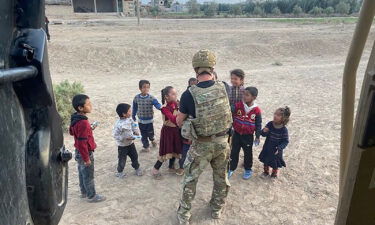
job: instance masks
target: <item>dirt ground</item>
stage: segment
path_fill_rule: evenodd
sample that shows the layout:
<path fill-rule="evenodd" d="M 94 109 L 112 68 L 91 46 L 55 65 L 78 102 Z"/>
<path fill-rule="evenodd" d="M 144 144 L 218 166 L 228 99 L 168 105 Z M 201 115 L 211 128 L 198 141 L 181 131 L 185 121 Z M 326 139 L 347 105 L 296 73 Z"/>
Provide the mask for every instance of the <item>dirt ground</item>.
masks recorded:
<path fill-rule="evenodd" d="M 78 180 L 75 160 L 70 161 L 69 200 L 60 224 L 64 225 L 177 224 L 176 211 L 181 193 L 181 177 L 166 173 L 166 167 L 161 168 L 165 179 L 156 182 L 149 174 L 157 156 L 157 149 L 139 155 L 141 166 L 147 173 L 142 177 L 135 177 L 129 162 L 126 167 L 127 177 L 122 180 L 115 177 L 117 158 L 117 148 L 110 132 L 116 119 L 115 106 L 121 102 L 130 103 L 138 91 L 138 80 L 147 78 L 151 83 L 151 93 L 160 99 L 160 90 L 167 85 L 175 86 L 180 94 L 186 89 L 188 79 L 194 75 L 191 66 L 191 57 L 198 49 L 207 48 L 216 52 L 218 57 L 217 70 L 220 79 L 228 81 L 230 69 L 243 68 L 247 74 L 246 85 L 256 86 L 259 90 L 258 104 L 262 107 L 264 124 L 271 120 L 275 108 L 287 105 L 292 109 L 291 121 L 288 127 L 290 134 L 290 143 L 285 152 L 286 168 L 281 170 L 280 178 L 275 181 L 261 179 L 262 165 L 257 159 L 262 145 L 254 149 L 254 177 L 247 181 L 241 179 L 243 168 L 238 169 L 231 179 L 231 188 L 226 207 L 221 220 L 215 221 L 211 219 L 208 205 L 212 189 L 212 171 L 209 167 L 200 178 L 192 212 L 192 224 L 206 225 L 211 224 L 237 224 L 266 225 L 272 224 L 295 225 L 307 224 L 312 225 L 333 224 L 338 198 L 339 149 L 341 86 L 341 77 L 346 56 L 354 29 L 354 24 L 311 24 L 277 23 L 254 19 L 160 20 L 142 20 L 142 26 L 137 27 L 135 19 L 125 19 L 110 15 L 73 15 L 68 7 L 49 7 L 46 12 L 52 22 L 62 22 L 61 26 L 50 24 L 52 40 L 48 45 L 52 78 L 55 83 L 65 80 L 82 82 L 93 103 L 94 111 L 89 117 L 91 121 L 99 121 L 100 125 L 95 132 L 98 148 L 95 154 L 95 179 L 97 191 L 107 197 L 107 201 L 96 204 L 87 203 L 79 198 Z M 374 35 L 373 31 L 360 67 L 357 86 L 359 91 Z M 156 111 L 155 128 L 158 137 L 161 127 L 161 115 Z M 66 134 L 65 141 L 69 149 L 73 149 L 72 138 Z M 140 151 L 141 146 L 139 141 L 135 144 Z"/>

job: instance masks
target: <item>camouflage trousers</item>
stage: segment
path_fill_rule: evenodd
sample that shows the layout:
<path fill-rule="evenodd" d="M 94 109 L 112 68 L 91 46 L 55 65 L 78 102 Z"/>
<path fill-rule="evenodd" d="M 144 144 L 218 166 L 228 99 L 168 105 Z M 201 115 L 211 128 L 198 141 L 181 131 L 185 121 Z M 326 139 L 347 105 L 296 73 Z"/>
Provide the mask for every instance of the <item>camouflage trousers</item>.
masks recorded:
<path fill-rule="evenodd" d="M 191 208 L 191 204 L 194 199 L 196 192 L 196 186 L 200 175 L 210 163 L 213 170 L 213 175 L 214 185 L 210 205 L 213 211 L 220 211 L 225 204 L 225 201 L 228 194 L 230 185 L 227 176 L 227 167 L 229 155 L 229 149 L 227 141 L 227 137 L 219 137 L 210 142 L 205 142 L 193 141 L 184 165 L 185 174 L 182 185 L 183 193 L 177 213 L 180 220 L 189 220 L 191 215 L 190 212 Z"/>

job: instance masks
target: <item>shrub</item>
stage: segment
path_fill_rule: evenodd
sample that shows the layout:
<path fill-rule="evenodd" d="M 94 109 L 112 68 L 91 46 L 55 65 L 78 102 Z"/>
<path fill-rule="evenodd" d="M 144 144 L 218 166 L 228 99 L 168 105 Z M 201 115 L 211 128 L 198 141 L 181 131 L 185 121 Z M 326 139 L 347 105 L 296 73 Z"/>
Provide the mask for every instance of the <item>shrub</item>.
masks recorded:
<path fill-rule="evenodd" d="M 74 110 L 71 103 L 73 97 L 78 94 L 80 93 L 84 93 L 84 88 L 82 84 L 78 82 L 69 83 L 67 80 L 64 81 L 54 86 L 55 99 L 56 103 L 57 109 L 62 119 L 62 123 L 64 131 L 67 131 L 68 128 L 70 123 L 70 119 L 71 113 L 75 111 Z"/>
<path fill-rule="evenodd" d="M 297 5 L 295 6 L 294 6 L 293 10 L 293 14 L 296 16 L 298 16 L 303 13 L 303 11 L 301 7 Z"/>
<path fill-rule="evenodd" d="M 276 7 L 272 9 L 272 14 L 275 15 L 280 15 L 281 13 L 280 9 L 277 7 Z"/>
<path fill-rule="evenodd" d="M 336 8 L 336 13 L 343 14 L 349 14 L 350 7 L 347 3 L 341 2 L 337 4 L 335 8 Z"/>
<path fill-rule="evenodd" d="M 150 11 L 152 15 L 152 16 L 156 17 L 160 14 L 161 10 L 160 10 L 159 6 L 155 6 L 151 8 Z"/>
<path fill-rule="evenodd" d="M 263 10 L 260 6 L 256 6 L 253 11 L 253 14 L 256 15 L 261 15 L 265 12 Z"/>
<path fill-rule="evenodd" d="M 231 6 L 229 13 L 233 15 L 236 15 L 237 16 L 242 14 L 242 9 L 240 5 L 238 4 Z"/>
<path fill-rule="evenodd" d="M 204 11 L 205 16 L 210 17 L 214 17 L 218 10 L 218 5 L 216 3 L 212 2 L 208 4 Z"/>
<path fill-rule="evenodd" d="M 254 8 L 256 7 L 255 3 L 248 1 L 244 6 L 244 13 L 245 11 L 248 15 L 249 14 L 253 13 Z"/>
<path fill-rule="evenodd" d="M 197 1 L 198 0 L 191 0 L 186 3 L 186 4 L 188 8 L 190 14 L 191 14 L 195 15 L 199 13 L 200 9 L 199 5 Z"/>
<path fill-rule="evenodd" d="M 333 14 L 334 12 L 334 8 L 332 7 L 327 7 L 327 8 L 323 10 L 323 13 L 329 16 Z"/>
<path fill-rule="evenodd" d="M 308 12 L 310 13 L 308 14 L 314 15 L 318 15 L 322 14 L 322 10 L 323 12 L 322 8 L 316 6 Z"/>

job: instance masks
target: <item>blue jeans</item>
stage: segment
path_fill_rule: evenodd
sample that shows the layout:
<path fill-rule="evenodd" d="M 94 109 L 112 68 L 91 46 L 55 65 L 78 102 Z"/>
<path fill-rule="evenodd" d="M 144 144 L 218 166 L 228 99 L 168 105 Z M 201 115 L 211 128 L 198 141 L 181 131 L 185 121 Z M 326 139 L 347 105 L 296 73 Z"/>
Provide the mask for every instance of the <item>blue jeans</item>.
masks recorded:
<path fill-rule="evenodd" d="M 149 141 L 154 141 L 154 130 L 153 123 L 145 124 L 139 123 L 139 128 L 141 133 L 142 139 L 141 139 L 143 146 L 143 148 L 148 148 L 150 146 Z"/>
<path fill-rule="evenodd" d="M 183 144 L 182 149 L 182 156 L 180 160 L 179 159 L 179 163 L 180 169 L 183 169 L 184 167 L 184 163 L 188 152 L 190 148 L 190 145 L 188 144 Z"/>
<path fill-rule="evenodd" d="M 94 157 L 93 152 L 90 152 L 90 158 L 91 164 L 88 166 L 84 165 L 84 162 L 81 155 L 78 150 L 75 150 L 75 160 L 77 161 L 78 167 L 79 183 L 81 194 L 86 194 L 89 199 L 94 197 L 96 195 L 94 179 Z"/>

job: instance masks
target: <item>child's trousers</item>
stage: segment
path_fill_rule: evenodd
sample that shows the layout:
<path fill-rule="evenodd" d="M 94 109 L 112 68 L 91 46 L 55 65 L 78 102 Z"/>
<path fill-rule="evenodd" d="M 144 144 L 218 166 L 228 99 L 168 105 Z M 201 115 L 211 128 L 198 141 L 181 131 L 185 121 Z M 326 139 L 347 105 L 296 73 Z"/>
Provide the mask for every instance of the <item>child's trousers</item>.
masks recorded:
<path fill-rule="evenodd" d="M 140 123 L 139 124 L 139 128 L 141 133 L 142 139 L 141 139 L 143 146 L 143 148 L 149 148 L 150 144 L 149 145 L 149 141 L 154 141 L 154 130 L 153 123 L 144 124 Z"/>
<path fill-rule="evenodd" d="M 245 170 L 251 170 L 253 165 L 253 154 L 252 150 L 254 138 L 254 135 L 250 134 L 242 135 L 238 133 L 235 131 L 233 136 L 232 139 L 232 146 L 230 158 L 231 159 L 230 164 L 230 170 L 235 171 L 238 165 L 239 157 L 239 156 L 241 148 L 243 149 L 244 153 L 244 166 Z"/>
<path fill-rule="evenodd" d="M 117 170 L 119 173 L 123 172 L 124 169 L 126 164 L 127 158 L 127 156 L 129 156 L 131 160 L 132 164 L 131 164 L 134 169 L 137 170 L 140 166 L 139 162 L 138 161 L 138 154 L 135 147 L 135 145 L 134 143 L 128 146 L 118 146 L 118 165 Z"/>
<path fill-rule="evenodd" d="M 94 156 L 93 152 L 89 152 L 90 154 L 90 158 L 91 164 L 88 166 L 85 165 L 81 155 L 78 150 L 75 150 L 75 155 L 76 153 L 75 159 L 77 161 L 78 165 L 78 167 L 79 183 L 81 194 L 85 195 L 86 194 L 89 199 L 94 197 L 96 195 L 94 177 Z"/>

